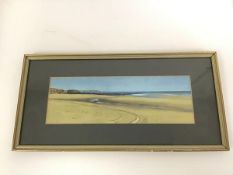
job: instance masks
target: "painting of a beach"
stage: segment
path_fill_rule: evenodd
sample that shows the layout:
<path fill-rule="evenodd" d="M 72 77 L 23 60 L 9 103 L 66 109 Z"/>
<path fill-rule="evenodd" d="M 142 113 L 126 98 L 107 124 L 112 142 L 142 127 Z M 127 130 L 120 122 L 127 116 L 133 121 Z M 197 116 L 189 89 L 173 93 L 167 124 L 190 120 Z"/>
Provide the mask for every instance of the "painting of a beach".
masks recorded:
<path fill-rule="evenodd" d="M 101 76 L 97 77 L 87 76 L 85 77 L 50 77 L 50 86 L 48 92 L 48 102 L 47 109 L 46 124 L 195 124 L 193 106 L 191 85 L 189 76 Z"/>

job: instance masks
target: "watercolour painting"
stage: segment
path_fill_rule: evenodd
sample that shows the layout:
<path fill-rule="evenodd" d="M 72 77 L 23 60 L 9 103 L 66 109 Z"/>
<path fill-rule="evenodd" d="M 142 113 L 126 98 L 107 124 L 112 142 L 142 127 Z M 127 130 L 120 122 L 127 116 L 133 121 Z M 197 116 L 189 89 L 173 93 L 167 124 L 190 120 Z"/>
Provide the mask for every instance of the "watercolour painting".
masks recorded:
<path fill-rule="evenodd" d="M 193 108 L 192 91 L 190 77 L 183 75 L 179 75 L 177 76 L 107 76 L 91 77 L 50 77 L 50 86 L 48 92 L 48 100 L 47 109 L 46 124 L 195 124 L 194 110 Z"/>

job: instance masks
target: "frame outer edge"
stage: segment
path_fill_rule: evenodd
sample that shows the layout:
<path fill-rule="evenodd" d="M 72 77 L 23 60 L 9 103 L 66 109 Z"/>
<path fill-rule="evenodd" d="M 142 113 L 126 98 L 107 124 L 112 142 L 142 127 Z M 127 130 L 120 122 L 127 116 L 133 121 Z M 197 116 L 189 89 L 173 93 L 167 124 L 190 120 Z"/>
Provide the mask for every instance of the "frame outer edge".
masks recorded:
<path fill-rule="evenodd" d="M 228 150 L 229 152 L 230 148 L 228 137 L 228 134 L 226 120 L 224 105 L 223 95 L 222 90 L 221 82 L 220 71 L 218 62 L 217 53 L 215 52 L 212 56 L 211 58 L 213 70 L 214 79 L 215 85 L 215 89 L 216 93 L 217 103 L 219 118 L 220 128 L 222 144 L 227 152 Z"/>
<path fill-rule="evenodd" d="M 135 58 L 133 59 L 148 58 L 181 58 L 200 57 L 210 57 L 216 52 L 212 51 L 208 51 L 204 52 L 172 52 L 168 53 L 164 52 L 152 53 L 106 53 L 88 54 L 82 53 L 84 54 L 77 54 L 73 53 L 67 54 L 63 53 L 59 54 L 48 54 L 44 53 L 38 54 L 25 54 L 26 57 L 31 57 L 27 59 L 34 60 L 58 60 L 63 59 L 65 58 L 60 58 L 66 56 L 71 57 L 68 59 L 126 59 Z M 46 57 L 50 57 L 51 58 L 46 58 Z"/>
<path fill-rule="evenodd" d="M 20 139 L 20 135 L 22 120 L 23 110 L 25 98 L 26 88 L 27 79 L 29 66 L 29 60 L 26 55 L 24 55 L 22 67 L 22 71 L 21 76 L 18 99 L 17 110 L 16 109 L 15 125 L 13 139 L 12 149 L 13 151 L 18 149 Z"/>
<path fill-rule="evenodd" d="M 146 145 L 142 146 L 128 145 L 116 145 L 118 146 L 100 145 L 96 146 L 96 145 L 91 146 L 89 145 L 76 146 L 68 145 L 67 146 L 57 145 L 52 146 L 50 145 L 45 146 L 31 145 L 28 145 L 24 146 L 18 146 L 17 152 L 18 151 L 30 151 L 37 152 L 35 151 L 44 152 L 42 151 L 51 152 L 59 152 L 63 151 L 70 152 L 79 151 L 77 152 L 86 151 L 93 151 L 91 152 L 98 151 L 125 151 L 130 152 L 128 151 L 134 152 L 132 151 L 149 152 L 187 152 L 214 151 L 226 151 L 225 147 L 222 145 Z"/>
<path fill-rule="evenodd" d="M 216 52 L 210 51 L 205 52 L 184 52 L 162 53 L 128 53 L 98 54 L 24 54 L 23 68 L 21 76 L 17 109 L 16 115 L 12 150 L 15 151 L 139 151 L 156 152 L 160 151 L 173 152 L 177 152 L 204 151 L 225 151 L 230 149 L 229 144 L 227 132 L 226 122 L 224 110 L 222 93 L 221 89 L 220 78 L 217 60 Z M 59 145 L 20 145 L 20 135 L 23 111 L 26 89 L 27 77 L 28 79 L 29 64 L 30 60 L 56 60 L 63 59 L 59 56 L 73 56 L 68 59 L 119 59 L 142 58 L 142 57 L 149 58 L 189 58 L 194 57 L 205 58 L 207 57 L 211 59 L 212 68 L 213 72 L 215 89 L 216 93 L 220 126 L 222 145 L 149 145 L 145 146 L 135 145 L 111 145 L 113 146 L 105 145 L 85 145 L 81 146 L 75 145 L 69 145 L 65 146 Z M 40 57 L 46 57 L 44 58 L 38 58 Z M 45 58 L 50 57 L 52 58 Z"/>

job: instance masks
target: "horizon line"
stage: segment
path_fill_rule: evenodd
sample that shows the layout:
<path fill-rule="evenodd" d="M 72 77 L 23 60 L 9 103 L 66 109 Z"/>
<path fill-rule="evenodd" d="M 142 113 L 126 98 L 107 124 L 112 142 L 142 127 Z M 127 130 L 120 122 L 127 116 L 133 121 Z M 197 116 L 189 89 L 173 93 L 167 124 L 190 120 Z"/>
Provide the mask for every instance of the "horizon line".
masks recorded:
<path fill-rule="evenodd" d="M 165 91 L 155 91 L 157 90 L 153 91 L 107 91 L 95 90 L 86 90 L 72 89 L 67 89 L 57 88 L 51 87 L 48 89 L 54 89 L 67 91 L 70 90 L 74 90 L 82 92 L 88 92 L 89 91 L 89 92 L 93 91 L 98 92 L 120 92 L 124 93 L 133 92 L 190 92 L 193 90 L 179 90 L 175 91 L 177 90 Z"/>

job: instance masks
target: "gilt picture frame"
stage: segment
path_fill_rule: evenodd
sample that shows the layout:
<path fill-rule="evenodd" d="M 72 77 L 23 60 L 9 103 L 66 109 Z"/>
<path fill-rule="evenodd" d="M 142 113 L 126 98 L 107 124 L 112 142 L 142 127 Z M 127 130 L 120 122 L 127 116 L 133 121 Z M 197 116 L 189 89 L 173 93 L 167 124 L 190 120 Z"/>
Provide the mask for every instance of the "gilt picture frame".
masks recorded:
<path fill-rule="evenodd" d="M 228 139 L 222 92 L 216 52 L 198 52 L 184 53 L 154 53 L 132 54 L 28 54 L 24 56 L 23 68 L 21 80 L 12 149 L 18 151 L 148 151 L 225 151 L 230 149 Z"/>

